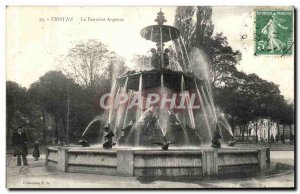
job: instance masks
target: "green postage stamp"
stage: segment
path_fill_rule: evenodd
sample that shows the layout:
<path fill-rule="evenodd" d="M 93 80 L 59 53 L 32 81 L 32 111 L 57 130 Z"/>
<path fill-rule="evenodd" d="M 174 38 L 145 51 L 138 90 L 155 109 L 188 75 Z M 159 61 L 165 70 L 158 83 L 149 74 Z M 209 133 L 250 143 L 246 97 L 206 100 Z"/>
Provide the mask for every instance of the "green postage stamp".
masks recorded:
<path fill-rule="evenodd" d="M 273 11 L 267 10 L 257 10 L 256 13 L 256 24 L 255 45 L 255 49 L 256 55 L 291 55 L 293 51 L 293 11 L 287 11 L 271 10 Z"/>

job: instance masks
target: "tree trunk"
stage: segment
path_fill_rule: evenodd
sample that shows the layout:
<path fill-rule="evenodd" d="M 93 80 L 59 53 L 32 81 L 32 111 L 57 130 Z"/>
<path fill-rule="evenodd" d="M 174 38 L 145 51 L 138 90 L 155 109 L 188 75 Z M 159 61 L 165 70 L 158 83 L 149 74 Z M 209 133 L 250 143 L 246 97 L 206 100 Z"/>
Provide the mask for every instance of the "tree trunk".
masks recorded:
<path fill-rule="evenodd" d="M 268 121 L 267 135 L 267 141 L 270 142 L 270 121 Z"/>
<path fill-rule="evenodd" d="M 290 131 L 290 141 L 292 141 L 292 125 L 289 125 Z"/>
<path fill-rule="evenodd" d="M 257 143 L 258 141 L 258 121 L 256 121 L 255 127 L 256 141 Z"/>
<path fill-rule="evenodd" d="M 7 148 L 11 146 L 12 146 L 12 128 L 9 122 L 7 122 L 6 135 L 6 142 Z"/>
<path fill-rule="evenodd" d="M 266 131 L 264 127 L 262 131 L 263 133 L 263 139 L 264 139 L 266 135 Z"/>
<path fill-rule="evenodd" d="M 249 137 L 251 132 L 251 128 L 248 128 L 248 125 L 246 129 L 247 129 L 247 135 L 249 139 Z"/>
<path fill-rule="evenodd" d="M 58 118 L 53 119 L 55 120 L 55 142 L 57 145 L 59 137 L 58 130 Z"/>
<path fill-rule="evenodd" d="M 240 139 L 241 141 L 242 133 L 242 127 L 243 126 L 239 125 L 240 132 L 239 137 L 240 135 Z"/>
<path fill-rule="evenodd" d="M 65 115 L 62 116 L 63 128 L 61 138 L 61 142 L 64 142 L 62 143 L 66 142 L 67 136 L 67 124 L 65 123 L 67 123 Z"/>
<path fill-rule="evenodd" d="M 285 143 L 285 125 L 283 125 L 283 131 L 282 138 L 282 142 Z"/>
<path fill-rule="evenodd" d="M 277 123 L 277 129 L 278 137 L 280 137 L 280 129 L 278 121 Z"/>
<path fill-rule="evenodd" d="M 242 125 L 242 141 L 244 141 L 244 137 L 245 129 L 245 125 Z"/>
<path fill-rule="evenodd" d="M 233 136 L 235 136 L 235 127 L 233 128 L 231 128 Z"/>
<path fill-rule="evenodd" d="M 242 141 L 244 141 L 244 125 L 240 125 L 241 133 L 242 137 Z"/>
<path fill-rule="evenodd" d="M 233 135 L 234 135 L 235 127 L 233 117 L 230 121 L 231 125 L 231 127 Z"/>
<path fill-rule="evenodd" d="M 42 115 L 43 125 L 43 142 L 45 145 L 47 141 L 46 138 L 46 131 L 47 133 L 46 128 L 46 117 L 45 119 L 46 115 L 44 111 L 42 111 Z"/>

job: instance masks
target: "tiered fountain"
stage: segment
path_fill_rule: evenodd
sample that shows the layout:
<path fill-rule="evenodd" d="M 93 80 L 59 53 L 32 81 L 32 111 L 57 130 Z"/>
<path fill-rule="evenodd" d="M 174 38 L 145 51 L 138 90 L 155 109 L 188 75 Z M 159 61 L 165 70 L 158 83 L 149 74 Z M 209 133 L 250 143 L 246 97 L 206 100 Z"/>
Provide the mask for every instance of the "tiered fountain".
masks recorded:
<path fill-rule="evenodd" d="M 155 43 L 157 48 L 151 48 L 152 55 L 148 70 L 140 71 L 129 71 L 115 80 L 110 95 L 111 101 L 107 122 L 110 129 L 115 135 L 116 146 L 111 149 L 104 149 L 98 146 L 92 146 L 87 148 L 79 147 L 49 147 L 46 162 L 48 168 L 66 172 L 96 173 L 114 175 L 137 176 L 172 176 L 195 175 L 200 176 L 263 169 L 269 156 L 265 149 L 259 150 L 241 149 L 223 146 L 234 139 L 231 130 L 223 124 L 220 116 L 216 112 L 210 88 L 209 83 L 202 78 L 196 77 L 192 71 L 189 57 L 178 29 L 164 24 L 166 20 L 161 10 L 155 20 L 158 24 L 145 27 L 141 31 L 142 37 Z M 222 148 L 218 149 L 210 147 L 212 140 L 213 133 L 216 129 L 220 129 Z M 165 44 L 169 44 L 169 48 L 165 48 Z"/>

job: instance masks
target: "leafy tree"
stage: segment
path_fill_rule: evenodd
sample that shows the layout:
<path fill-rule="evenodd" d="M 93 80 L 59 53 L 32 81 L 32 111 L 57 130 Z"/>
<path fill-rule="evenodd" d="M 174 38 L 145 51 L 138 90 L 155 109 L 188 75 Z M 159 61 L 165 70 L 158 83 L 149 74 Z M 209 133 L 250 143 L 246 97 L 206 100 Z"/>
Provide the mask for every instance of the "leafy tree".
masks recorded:
<path fill-rule="evenodd" d="M 98 40 L 91 39 L 86 42 L 80 42 L 76 44 L 73 48 L 69 49 L 68 54 L 59 59 L 60 63 L 59 69 L 61 69 L 69 75 L 74 80 L 79 84 L 90 88 L 94 89 L 95 83 L 95 79 L 100 73 L 104 71 L 104 69 L 109 52 L 106 45 Z"/>
<path fill-rule="evenodd" d="M 151 54 L 147 55 L 146 55 L 137 54 L 133 56 L 132 61 L 137 67 L 138 69 L 143 70 L 148 69 L 152 69 L 151 64 Z"/>
<path fill-rule="evenodd" d="M 278 86 L 271 82 L 266 81 L 253 74 L 248 75 L 244 73 L 240 72 L 236 72 L 231 78 L 227 80 L 227 84 L 223 86 L 216 89 L 216 102 L 229 116 L 233 130 L 237 124 L 239 125 L 243 132 L 251 122 L 255 122 L 255 131 L 257 137 L 258 124 L 259 120 L 263 118 L 268 119 L 268 137 L 270 137 L 270 129 L 274 122 L 277 122 L 283 117 L 281 108 L 285 106 L 285 102 L 283 97 L 280 93 Z"/>
<path fill-rule="evenodd" d="M 229 45 L 227 41 L 227 38 L 221 33 L 219 33 L 207 41 L 207 45 L 209 45 L 210 46 L 206 46 L 206 55 L 210 57 L 208 57 L 211 65 L 210 72 L 211 82 L 217 87 L 223 84 L 226 84 L 227 79 L 232 77 L 237 71 L 236 66 L 239 62 L 241 59 L 241 53 L 238 51 L 234 51 Z"/>
<path fill-rule="evenodd" d="M 294 104 L 292 103 L 288 104 L 287 102 L 284 107 L 281 110 L 280 124 L 284 125 L 283 126 L 283 130 L 282 139 L 283 143 L 285 143 L 285 127 L 286 125 L 289 126 L 290 130 L 290 138 L 292 141 L 292 126 L 294 123 Z"/>
<path fill-rule="evenodd" d="M 188 53 L 191 51 L 194 45 L 193 40 L 196 26 L 194 21 L 193 18 L 197 9 L 195 7 L 189 6 L 179 6 L 178 8 L 177 6 L 175 17 L 175 24 L 174 22 L 175 27 L 176 27 L 181 30 L 181 34 L 183 42 L 185 45 Z"/>
<path fill-rule="evenodd" d="M 45 111 L 53 116 L 55 124 L 55 133 L 56 141 L 57 143 L 59 138 L 62 142 L 65 134 L 67 114 L 68 104 L 68 92 L 73 94 L 78 90 L 78 86 L 72 80 L 68 78 L 59 71 L 48 71 L 44 76 L 40 77 L 39 81 L 34 83 L 30 87 L 29 92 L 31 97 L 35 103 L 39 105 L 42 113 L 43 113 L 43 120 L 45 117 Z M 60 123 L 63 126 L 60 135 L 59 132 L 59 127 Z M 45 125 L 44 127 L 44 139 L 45 137 Z"/>
<path fill-rule="evenodd" d="M 8 127 L 10 124 L 10 119 L 12 119 L 14 114 L 18 110 L 22 112 L 25 112 L 26 107 L 25 107 L 27 99 L 27 92 L 26 88 L 22 87 L 18 84 L 16 82 L 8 81 L 6 83 L 6 93 L 7 111 L 7 121 Z"/>
<path fill-rule="evenodd" d="M 27 96 L 27 92 L 26 88 L 22 87 L 18 84 L 16 82 L 8 81 L 6 83 L 6 112 L 7 136 L 7 140 L 10 140 L 12 134 L 12 130 L 16 128 L 18 124 L 15 120 L 16 115 L 22 115 L 18 117 L 24 117 L 23 114 L 26 114 L 30 112 L 29 107 L 27 103 L 28 99 Z M 9 141 L 6 142 L 9 143 Z"/>
<path fill-rule="evenodd" d="M 181 32 L 182 39 L 185 44 L 187 48 L 187 52 L 191 55 L 191 53 L 195 48 L 199 49 L 203 52 L 202 56 L 198 56 L 206 59 L 209 66 L 210 80 L 216 87 L 222 84 L 226 84 L 225 79 L 232 76 L 232 72 L 236 71 L 236 66 L 241 59 L 241 53 L 238 51 L 234 51 L 229 45 L 226 37 L 222 33 L 218 33 L 213 36 L 214 26 L 211 19 L 212 15 L 212 8 L 208 6 L 199 7 L 178 7 L 176 11 L 175 20 L 175 26 L 177 26 Z M 192 69 L 197 76 L 201 77 L 201 71 L 204 71 L 200 67 L 198 63 L 192 63 Z M 183 63 L 182 59 L 179 63 Z M 191 56 L 194 57 L 200 54 Z M 177 49 L 179 47 L 177 44 Z"/>
<path fill-rule="evenodd" d="M 206 45 L 207 47 L 209 42 L 206 42 L 212 37 L 214 29 L 214 25 L 213 25 L 211 17 L 212 17 L 212 7 L 208 6 L 198 6 L 197 9 L 197 20 L 195 30 L 195 34 L 193 38 L 194 39 L 194 43 L 193 47 L 204 48 L 204 50 L 206 50 L 205 47 Z"/>
<path fill-rule="evenodd" d="M 293 123 L 293 117 L 288 115 L 292 114 L 293 110 L 288 111 L 288 106 L 280 92 L 278 86 L 271 82 L 264 80 L 253 74 L 248 75 L 237 70 L 236 66 L 241 59 L 241 53 L 238 51 L 234 51 L 228 43 L 227 38 L 221 33 L 214 33 L 214 26 L 211 20 L 212 14 L 212 7 L 178 7 L 176 11 L 175 20 L 175 24 L 181 32 L 183 41 L 187 46 L 187 51 L 194 57 L 199 57 L 203 59 L 199 63 L 191 63 L 193 72 L 201 78 L 203 69 L 200 65 L 205 63 L 209 66 L 204 69 L 208 72 L 208 76 L 212 84 L 215 95 L 215 103 L 226 113 L 233 130 L 239 125 L 243 135 L 245 130 L 248 130 L 249 123 L 254 123 L 255 126 L 256 138 L 260 119 L 268 119 L 268 139 L 270 135 L 271 126 L 275 123 L 285 123 L 284 127 L 288 123 Z M 201 50 L 193 55 L 194 49 Z M 178 60 L 182 64 L 183 61 Z M 176 45 L 177 49 L 180 46 Z"/>
<path fill-rule="evenodd" d="M 290 132 L 290 140 L 293 141 L 294 141 L 294 134 L 292 132 L 292 125 L 293 125 L 295 121 L 294 120 L 294 105 L 295 104 L 291 103 L 289 105 L 288 103 L 287 113 L 286 118 L 287 116 L 286 122 L 289 126 Z M 294 128 L 295 130 L 295 125 Z"/>

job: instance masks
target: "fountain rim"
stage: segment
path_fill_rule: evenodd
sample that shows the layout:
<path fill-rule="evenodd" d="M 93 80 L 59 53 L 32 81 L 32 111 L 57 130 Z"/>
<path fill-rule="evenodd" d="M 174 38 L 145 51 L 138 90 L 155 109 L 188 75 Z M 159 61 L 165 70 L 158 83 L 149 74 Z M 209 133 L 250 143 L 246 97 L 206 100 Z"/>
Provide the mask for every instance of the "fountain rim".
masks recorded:
<path fill-rule="evenodd" d="M 179 38 L 180 36 L 180 30 L 173 26 L 167 25 L 159 25 L 155 24 L 157 25 L 151 25 L 147 26 L 140 30 L 140 34 L 142 37 L 143 38 L 147 40 L 151 40 L 150 41 L 158 43 L 159 42 L 163 42 L 163 43 L 175 40 Z M 151 29 L 151 30 L 155 28 L 156 30 L 160 29 L 161 27 L 163 31 L 164 30 L 168 29 L 169 31 L 169 33 L 176 33 L 170 37 L 168 38 L 170 39 L 162 40 L 153 40 L 149 37 L 147 37 L 148 35 L 146 37 L 146 32 Z M 156 29 L 157 27 L 158 29 Z"/>
<path fill-rule="evenodd" d="M 133 152 L 138 154 L 145 153 L 150 154 L 150 153 L 154 154 L 154 153 L 158 154 L 163 153 L 183 153 L 181 154 L 197 153 L 201 154 L 201 150 L 202 151 L 216 150 L 218 154 L 225 154 L 229 153 L 231 154 L 250 153 L 254 153 L 258 151 L 260 149 L 256 148 L 232 147 L 230 147 L 213 148 L 209 146 L 189 147 L 171 147 L 171 148 L 167 150 L 163 150 L 159 147 L 155 148 L 148 148 L 140 147 L 142 148 L 130 147 L 115 147 L 111 149 L 105 149 L 101 147 L 95 146 L 88 147 L 72 146 L 49 146 L 48 149 L 55 152 L 58 151 L 58 148 L 61 147 L 68 149 L 68 152 L 73 153 L 80 153 L 84 152 L 99 153 L 113 154 L 117 152 L 117 151 L 124 150 L 133 151 Z"/>
<path fill-rule="evenodd" d="M 171 74 L 175 75 L 175 74 L 183 76 L 185 76 L 192 79 L 196 79 L 197 81 L 204 82 L 204 80 L 200 78 L 193 74 L 190 75 L 186 73 L 182 72 L 174 71 L 158 70 L 158 71 L 149 70 L 147 71 L 141 71 L 133 73 L 122 75 L 117 78 L 116 81 L 127 78 L 127 77 L 139 75 L 148 74 Z"/>

